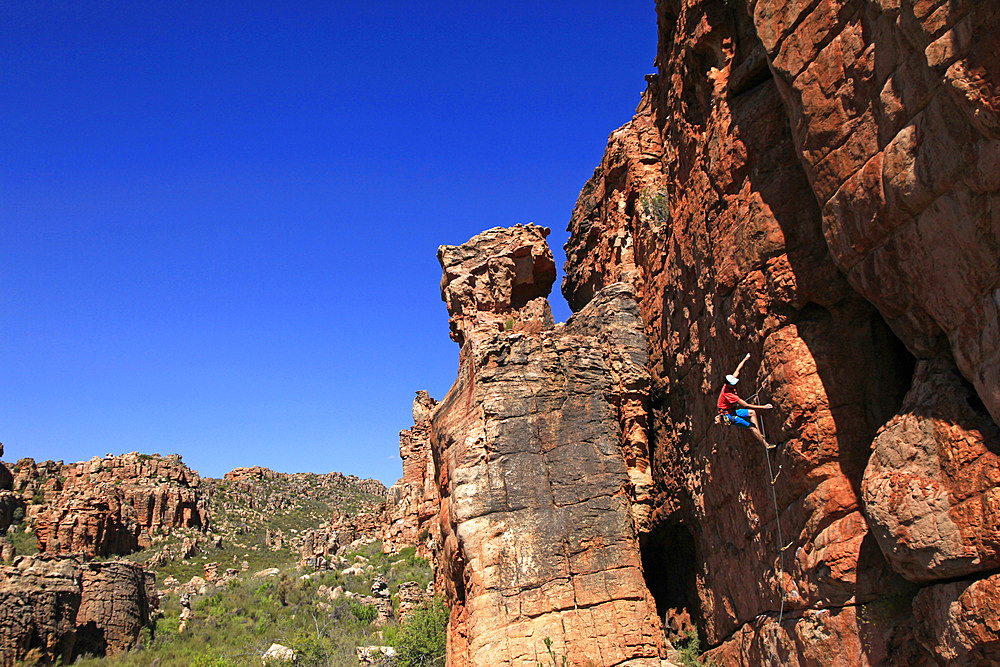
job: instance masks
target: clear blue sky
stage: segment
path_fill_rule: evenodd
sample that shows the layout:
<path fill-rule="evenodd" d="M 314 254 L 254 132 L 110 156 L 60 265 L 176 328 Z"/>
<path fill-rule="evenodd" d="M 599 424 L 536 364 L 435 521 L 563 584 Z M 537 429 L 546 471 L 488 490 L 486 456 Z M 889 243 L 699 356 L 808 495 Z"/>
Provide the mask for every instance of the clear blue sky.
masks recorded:
<path fill-rule="evenodd" d="M 459 244 L 485 228 L 530 221 L 553 228 L 550 243 L 561 268 L 566 224 L 580 189 L 600 161 L 609 133 L 632 117 L 655 53 L 654 2 L 165 2 L 9 0 L 0 5 L 0 425 L 5 458 L 82 460 L 109 452 L 178 453 L 202 475 L 218 477 L 236 466 L 259 465 L 282 471 L 341 472 L 393 482 L 401 475 L 397 431 L 410 426 L 413 391 L 422 388 L 441 399 L 456 376 L 458 348 L 448 337 L 447 314 L 439 293 L 438 244 Z M 569 316 L 557 285 L 552 300 L 557 320 Z"/>

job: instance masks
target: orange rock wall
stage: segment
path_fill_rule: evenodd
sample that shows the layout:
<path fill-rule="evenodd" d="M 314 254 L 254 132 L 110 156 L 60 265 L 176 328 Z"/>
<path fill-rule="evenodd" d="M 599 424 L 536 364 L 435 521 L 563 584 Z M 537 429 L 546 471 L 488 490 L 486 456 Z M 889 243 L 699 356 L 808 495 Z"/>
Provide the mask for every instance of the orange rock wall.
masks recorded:
<path fill-rule="evenodd" d="M 82 553 L 92 556 L 125 554 L 151 545 L 153 537 L 179 527 L 195 527 L 203 530 L 208 528 L 208 511 L 198 474 L 183 464 L 178 456 L 159 457 L 131 453 L 119 457 L 109 456 L 72 464 L 48 461 L 37 464 L 31 459 L 21 459 L 14 468 L 14 491 L 20 494 L 30 511 L 26 514 L 34 520 L 40 551 L 56 554 Z"/>
<path fill-rule="evenodd" d="M 996 568 L 997 456 L 997 345 L 998 222 L 996 18 L 985 2 L 660 0 L 657 6 L 659 45 L 654 73 L 633 120 L 611 134 L 603 161 L 582 191 L 570 221 L 563 293 L 578 312 L 605 286 L 620 280 L 634 284 L 650 348 L 652 520 L 640 533 L 647 585 L 667 619 L 691 616 L 720 664 L 928 664 L 946 654 L 928 648 L 927 636 L 961 633 L 964 655 L 979 656 L 990 643 L 947 623 L 973 625 L 975 614 L 933 613 L 917 599 L 949 599 L 927 583 L 954 576 L 981 577 Z M 776 407 L 762 414 L 767 437 L 780 445 L 769 461 L 778 478 L 772 500 L 766 453 L 747 433 L 714 425 L 715 400 L 724 378 L 749 351 L 739 387 L 741 396 Z"/>
<path fill-rule="evenodd" d="M 448 664 L 454 667 L 549 663 L 546 641 L 572 664 L 659 666 L 664 647 L 654 602 L 644 582 L 636 526 L 649 516 L 640 509 L 650 487 L 635 485 L 633 470 L 644 466 L 648 480 L 645 409 L 649 385 L 646 345 L 632 289 L 623 283 L 609 286 L 565 325 L 553 325 L 545 296 L 553 280 L 551 255 L 544 238 L 548 231 L 531 225 L 488 230 L 460 246 L 439 250 L 444 274 L 442 287 L 457 342 L 462 343 L 458 379 L 430 416 L 430 441 L 440 499 L 435 554 L 437 590 L 446 594 L 451 610 L 448 634 Z"/>

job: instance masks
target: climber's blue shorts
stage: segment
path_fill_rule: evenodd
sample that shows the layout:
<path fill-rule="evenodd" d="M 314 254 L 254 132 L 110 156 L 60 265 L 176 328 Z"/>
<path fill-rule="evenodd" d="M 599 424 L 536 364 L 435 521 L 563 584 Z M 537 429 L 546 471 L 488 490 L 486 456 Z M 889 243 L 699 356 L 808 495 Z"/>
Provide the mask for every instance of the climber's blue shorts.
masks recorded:
<path fill-rule="evenodd" d="M 746 428 L 752 428 L 752 424 L 749 420 L 749 409 L 737 409 L 734 414 L 728 414 L 726 418 L 729 424 L 740 426 Z"/>

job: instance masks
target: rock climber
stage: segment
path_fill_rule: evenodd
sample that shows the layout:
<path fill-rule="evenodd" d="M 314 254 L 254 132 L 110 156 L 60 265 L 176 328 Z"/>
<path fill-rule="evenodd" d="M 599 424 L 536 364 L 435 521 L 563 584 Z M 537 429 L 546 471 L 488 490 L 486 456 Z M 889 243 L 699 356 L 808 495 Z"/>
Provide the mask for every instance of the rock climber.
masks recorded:
<path fill-rule="evenodd" d="M 767 443 L 761 431 L 756 410 L 767 409 L 772 409 L 772 404 L 760 405 L 750 404 L 739 397 L 733 389 L 739 380 L 739 372 L 752 355 L 748 353 L 739 363 L 733 374 L 727 376 L 717 402 L 719 412 L 715 419 L 716 423 L 738 426 L 749 429 L 758 440 L 768 449 L 773 449 L 775 445 Z"/>

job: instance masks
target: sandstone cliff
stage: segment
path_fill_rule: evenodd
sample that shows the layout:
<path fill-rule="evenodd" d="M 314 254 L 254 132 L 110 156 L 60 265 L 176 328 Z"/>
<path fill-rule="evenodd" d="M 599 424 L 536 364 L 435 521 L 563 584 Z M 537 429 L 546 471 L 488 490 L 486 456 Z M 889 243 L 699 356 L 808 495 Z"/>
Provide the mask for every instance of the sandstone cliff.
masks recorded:
<path fill-rule="evenodd" d="M 435 502 L 441 510 L 429 527 L 439 586 L 450 600 L 449 664 L 532 664 L 546 636 L 572 660 L 605 664 L 656 664 L 664 645 L 693 622 L 712 658 L 725 665 L 978 665 L 1000 660 L 997 571 L 1000 561 L 1000 185 L 1000 16 L 986 3 L 961 0 L 831 0 L 822 2 L 659 0 L 657 63 L 633 120 L 611 134 L 604 158 L 581 192 L 570 222 L 563 292 L 576 314 L 564 325 L 553 325 L 545 299 L 553 274 L 542 228 L 492 229 L 459 246 L 439 250 L 452 338 L 461 345 L 459 379 L 439 405 L 430 406 L 428 440 L 400 444 L 406 471 L 390 499 L 396 534 L 410 541 Z M 771 456 L 745 432 L 715 424 L 715 395 L 745 353 L 751 354 L 739 386 L 743 397 L 775 408 L 762 414 L 765 434 L 780 447 Z"/>
<path fill-rule="evenodd" d="M 422 525 L 430 502 L 436 504 L 439 516 L 428 528 L 436 564 L 436 589 L 446 594 L 451 608 L 448 643 L 449 665 L 534 664 L 548 659 L 545 641 L 574 664 L 588 660 L 601 664 L 659 665 L 664 646 L 654 601 L 643 580 L 638 533 L 648 522 L 651 484 L 646 438 L 646 405 L 649 387 L 646 342 L 631 286 L 610 284 L 566 324 L 554 325 L 546 298 L 554 278 L 553 259 L 545 241 L 548 229 L 521 225 L 508 229 L 490 229 L 460 246 L 443 246 L 438 254 L 443 270 L 442 295 L 448 306 L 453 339 L 461 345 L 458 379 L 439 405 L 422 402 L 414 432 L 424 434 L 423 421 L 429 424 L 430 458 L 418 447 L 400 446 L 406 461 L 398 497 L 411 491 L 417 516 L 400 522 L 399 533 L 411 534 Z M 435 475 L 436 488 L 424 487 L 428 474 Z"/>
<path fill-rule="evenodd" d="M 31 664 L 69 664 L 78 654 L 111 655 L 125 652 L 133 646 L 142 628 L 148 625 L 157 605 L 152 575 L 136 564 L 124 561 L 84 563 L 79 557 L 58 557 L 41 555 L 37 557 L 18 557 L 14 565 L 0 569 L 0 665 L 9 666 L 25 661 Z"/>
<path fill-rule="evenodd" d="M 175 528 L 208 529 L 208 513 L 198 474 L 182 463 L 179 456 L 144 455 L 135 452 L 120 456 L 107 456 L 73 464 L 48 461 L 37 464 L 31 459 L 21 459 L 14 467 L 13 489 L 29 507 L 25 517 L 34 523 L 40 550 L 55 554 L 82 553 L 89 556 L 104 556 L 129 553 L 150 546 L 156 537 L 168 534 Z"/>
<path fill-rule="evenodd" d="M 585 309 L 603 287 L 622 280 L 634 285 L 650 350 L 653 520 L 641 537 L 647 582 L 661 614 L 690 613 L 715 658 L 725 664 L 976 664 L 1000 647 L 994 612 L 1000 474 L 998 340 L 1000 219 L 998 215 L 998 15 L 984 2 L 833 0 L 828 2 L 661 0 L 657 7 L 659 34 L 657 66 L 633 120 L 611 135 L 604 159 L 581 193 L 571 220 L 563 291 L 575 311 Z M 782 467 L 773 504 L 764 450 L 746 434 L 713 425 L 715 393 L 745 351 L 752 355 L 739 387 L 776 407 L 763 417 L 767 434 L 781 446 L 771 464 Z"/>

